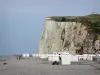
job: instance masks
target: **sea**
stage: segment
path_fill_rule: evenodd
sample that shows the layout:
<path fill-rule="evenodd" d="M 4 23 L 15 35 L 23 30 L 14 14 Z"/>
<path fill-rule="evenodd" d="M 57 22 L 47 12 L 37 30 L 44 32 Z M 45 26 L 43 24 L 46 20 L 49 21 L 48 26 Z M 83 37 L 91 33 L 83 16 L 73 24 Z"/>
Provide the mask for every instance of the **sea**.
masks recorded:
<path fill-rule="evenodd" d="M 11 55 L 0 55 L 0 60 L 7 60 L 11 58 Z"/>

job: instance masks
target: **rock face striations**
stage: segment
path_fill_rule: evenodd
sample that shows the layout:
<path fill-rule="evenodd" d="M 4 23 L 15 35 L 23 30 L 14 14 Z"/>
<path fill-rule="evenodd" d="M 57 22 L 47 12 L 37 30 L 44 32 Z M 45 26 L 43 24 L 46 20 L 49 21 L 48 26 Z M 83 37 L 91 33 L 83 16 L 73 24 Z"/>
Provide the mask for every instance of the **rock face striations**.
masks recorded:
<path fill-rule="evenodd" d="M 84 18 L 80 17 L 73 17 L 75 16 L 71 17 L 72 16 L 68 17 L 70 16 L 67 17 L 53 16 L 51 17 L 47 17 L 45 23 L 42 36 L 41 37 L 39 47 L 39 52 L 40 54 L 45 53 L 51 53 L 56 52 L 67 51 L 74 52 L 79 49 L 81 49 L 82 45 L 83 47 L 84 42 L 86 39 L 88 35 L 92 35 L 91 31 L 92 32 L 93 32 L 91 22 Z"/>

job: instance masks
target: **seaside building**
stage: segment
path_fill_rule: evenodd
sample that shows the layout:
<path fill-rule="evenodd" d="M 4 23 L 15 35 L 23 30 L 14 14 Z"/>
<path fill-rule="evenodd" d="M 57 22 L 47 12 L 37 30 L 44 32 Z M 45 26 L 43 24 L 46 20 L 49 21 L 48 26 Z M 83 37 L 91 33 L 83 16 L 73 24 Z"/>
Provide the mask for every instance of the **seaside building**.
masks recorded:
<path fill-rule="evenodd" d="M 97 40 L 95 42 L 95 47 L 96 51 L 100 50 L 100 35 L 98 35 Z"/>

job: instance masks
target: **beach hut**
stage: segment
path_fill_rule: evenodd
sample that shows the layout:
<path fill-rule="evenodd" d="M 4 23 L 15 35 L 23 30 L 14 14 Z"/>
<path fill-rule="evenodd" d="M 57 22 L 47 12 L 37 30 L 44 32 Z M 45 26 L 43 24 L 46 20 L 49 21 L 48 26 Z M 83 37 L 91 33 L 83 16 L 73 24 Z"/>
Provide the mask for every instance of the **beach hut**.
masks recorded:
<path fill-rule="evenodd" d="M 27 53 L 23 53 L 22 56 L 22 58 L 29 58 L 31 56 Z"/>

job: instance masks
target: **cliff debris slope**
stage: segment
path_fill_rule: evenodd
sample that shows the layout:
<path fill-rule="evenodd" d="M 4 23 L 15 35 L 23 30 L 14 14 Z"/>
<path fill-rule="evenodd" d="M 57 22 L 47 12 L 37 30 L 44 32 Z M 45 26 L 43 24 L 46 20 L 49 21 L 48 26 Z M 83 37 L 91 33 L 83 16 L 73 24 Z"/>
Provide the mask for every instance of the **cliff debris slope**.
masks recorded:
<path fill-rule="evenodd" d="M 65 16 L 67 17 L 63 16 L 65 17 L 61 16 L 55 16 L 47 17 L 45 23 L 42 36 L 41 37 L 39 47 L 39 52 L 40 54 L 45 53 L 51 53 L 56 52 L 67 51 L 74 52 L 79 49 L 81 49 L 81 48 L 83 45 L 85 40 L 87 39 L 88 35 L 94 35 L 95 31 L 93 23 L 95 23 L 91 20 L 90 20 L 90 15 L 88 15 L 89 17 L 85 16 Z"/>

